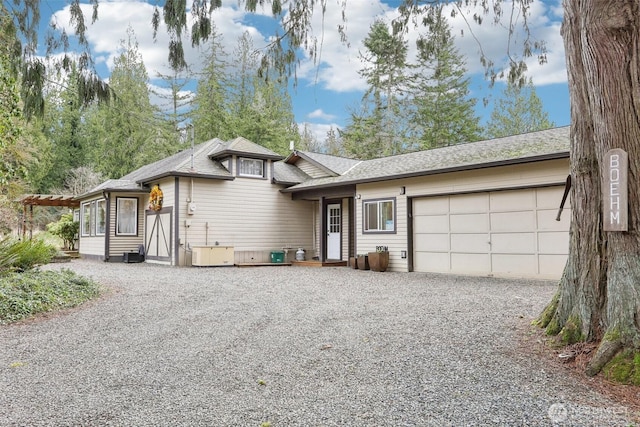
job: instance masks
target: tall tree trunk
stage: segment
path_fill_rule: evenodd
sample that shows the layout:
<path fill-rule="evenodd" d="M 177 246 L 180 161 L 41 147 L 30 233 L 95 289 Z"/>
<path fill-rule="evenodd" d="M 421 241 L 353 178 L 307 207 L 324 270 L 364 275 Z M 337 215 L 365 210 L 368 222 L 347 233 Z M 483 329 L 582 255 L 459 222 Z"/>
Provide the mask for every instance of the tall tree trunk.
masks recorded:
<path fill-rule="evenodd" d="M 549 334 L 558 334 L 568 343 L 579 340 L 597 341 L 601 344 L 587 367 L 587 374 L 594 375 L 622 348 L 640 348 L 640 164 L 640 14 L 637 0 L 564 0 L 565 15 L 562 31 L 565 46 L 571 101 L 571 135 L 572 215 L 569 256 L 557 295 L 539 320 Z M 621 148 L 629 154 L 628 194 L 629 208 L 629 231 L 603 232 L 601 183 L 604 154 L 612 148 Z"/>

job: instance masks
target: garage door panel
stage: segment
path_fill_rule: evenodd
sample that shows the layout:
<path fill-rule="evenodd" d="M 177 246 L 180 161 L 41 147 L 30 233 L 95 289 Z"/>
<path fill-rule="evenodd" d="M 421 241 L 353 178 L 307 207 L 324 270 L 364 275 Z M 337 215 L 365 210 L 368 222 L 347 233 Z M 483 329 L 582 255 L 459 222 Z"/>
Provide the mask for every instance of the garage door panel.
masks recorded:
<path fill-rule="evenodd" d="M 494 273 L 504 274 L 525 275 L 531 276 L 537 274 L 536 261 L 536 256 L 534 255 L 492 254 L 492 269 Z"/>
<path fill-rule="evenodd" d="M 570 209 L 564 209 L 561 222 L 556 221 L 557 209 L 562 196 L 563 188 L 558 186 L 538 189 L 529 188 L 525 189 L 445 196 L 429 197 L 422 199 L 414 199 L 413 220 L 413 267 L 417 271 L 450 272 L 464 274 L 490 274 L 526 277 L 560 277 L 566 261 L 569 242 L 569 226 L 571 214 Z"/>
<path fill-rule="evenodd" d="M 424 234 L 416 235 L 414 242 L 415 247 L 416 251 L 424 251 L 428 252 L 432 251 L 437 252 L 448 252 L 450 249 L 450 243 L 449 234 L 435 234 Z"/>
<path fill-rule="evenodd" d="M 549 187 L 545 188 L 541 188 L 536 190 L 536 197 L 537 199 L 536 204 L 538 209 L 553 209 L 557 210 L 560 205 L 564 191 L 564 187 Z M 570 209 L 570 198 L 567 198 L 565 204 L 565 209 Z"/>
<path fill-rule="evenodd" d="M 483 213 L 488 211 L 489 205 L 489 200 L 488 193 L 476 193 L 474 194 L 454 195 L 450 197 L 449 205 L 451 214 L 464 213 Z"/>
<path fill-rule="evenodd" d="M 488 254 L 451 253 L 451 271 L 458 273 L 485 274 L 490 272 L 490 259 Z"/>
<path fill-rule="evenodd" d="M 536 217 L 533 211 L 521 211 L 519 212 L 513 212 L 491 213 L 490 218 L 491 231 L 495 232 L 510 231 L 534 231 L 536 227 Z"/>
<path fill-rule="evenodd" d="M 450 263 L 450 257 L 448 253 L 440 253 L 420 252 L 415 255 L 414 263 L 422 268 L 416 271 L 431 272 L 448 272 L 451 270 Z"/>
<path fill-rule="evenodd" d="M 449 221 L 450 223 L 450 229 L 451 233 L 470 233 L 489 232 L 489 222 L 487 213 L 483 213 L 481 214 L 451 214 Z"/>
<path fill-rule="evenodd" d="M 536 245 L 535 233 L 500 233 L 500 234 L 491 234 L 491 249 L 493 253 L 514 254 L 522 254 L 535 253 Z"/>
<path fill-rule="evenodd" d="M 449 213 L 449 201 L 448 197 L 430 197 L 428 198 L 419 199 L 414 202 L 413 211 L 414 216 L 424 215 L 445 214 Z"/>
<path fill-rule="evenodd" d="M 447 214 L 443 215 L 437 215 L 415 216 L 414 225 L 414 229 L 416 233 L 433 233 L 448 232 L 449 228 L 449 218 Z"/>
<path fill-rule="evenodd" d="M 519 210 L 517 211 L 528 210 L 533 210 L 535 207 L 535 190 L 515 190 L 513 191 L 501 191 L 490 193 L 490 208 L 492 212 L 508 211 Z"/>
<path fill-rule="evenodd" d="M 556 221 L 558 211 L 557 207 L 554 209 L 538 210 L 536 214 L 537 215 L 538 229 L 545 231 L 550 230 L 554 230 L 566 232 L 569 228 L 570 221 L 571 217 L 571 211 L 566 209 L 562 211 L 561 217 L 561 221 Z"/>
<path fill-rule="evenodd" d="M 487 253 L 489 245 L 488 240 L 488 235 L 483 233 L 484 234 L 451 234 L 451 252 L 476 253 Z"/>
<path fill-rule="evenodd" d="M 538 234 L 539 253 L 544 254 L 567 254 L 569 247 L 569 234 L 566 232 L 543 232 Z"/>

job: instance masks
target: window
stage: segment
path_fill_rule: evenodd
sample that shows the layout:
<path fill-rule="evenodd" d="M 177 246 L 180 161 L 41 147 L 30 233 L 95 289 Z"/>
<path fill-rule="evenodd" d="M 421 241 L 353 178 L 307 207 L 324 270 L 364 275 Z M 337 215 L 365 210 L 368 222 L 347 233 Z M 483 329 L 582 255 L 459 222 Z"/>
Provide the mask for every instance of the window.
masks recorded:
<path fill-rule="evenodd" d="M 238 161 L 238 175 L 240 176 L 249 177 L 264 178 L 264 160 L 259 159 L 239 158 Z"/>
<path fill-rule="evenodd" d="M 395 233 L 395 199 L 387 199 L 383 200 L 372 200 L 363 202 L 364 232 Z"/>
<path fill-rule="evenodd" d="M 106 202 L 104 199 L 96 201 L 96 222 L 95 235 L 104 235 L 106 228 Z"/>
<path fill-rule="evenodd" d="M 81 236 L 87 237 L 89 236 L 104 235 L 106 228 L 106 201 L 103 199 L 82 203 L 80 211 L 81 225 Z"/>
<path fill-rule="evenodd" d="M 138 209 L 138 198 L 117 198 L 116 227 L 116 235 L 129 235 L 133 236 L 137 235 Z"/>
<path fill-rule="evenodd" d="M 81 225 L 81 236 L 90 236 L 91 232 L 90 224 L 91 212 L 91 203 L 83 203 L 81 206 L 81 216 L 82 220 Z"/>

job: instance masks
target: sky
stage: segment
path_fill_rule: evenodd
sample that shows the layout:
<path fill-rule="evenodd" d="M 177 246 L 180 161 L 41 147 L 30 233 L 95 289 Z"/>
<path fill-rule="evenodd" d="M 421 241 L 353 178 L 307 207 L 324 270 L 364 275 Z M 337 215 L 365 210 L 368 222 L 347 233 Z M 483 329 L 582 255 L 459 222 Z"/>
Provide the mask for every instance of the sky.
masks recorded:
<path fill-rule="evenodd" d="M 348 122 L 349 114 L 362 97 L 367 85 L 357 72 L 363 67 L 358 54 L 364 49 L 362 43 L 375 19 L 380 18 L 388 22 L 397 16 L 397 0 L 328 0 L 325 16 L 318 12 L 313 15 L 313 33 L 321 43 L 320 59 L 315 63 L 302 51 L 295 86 L 291 84 L 290 91 L 296 121 L 301 128 L 306 124 L 320 141 L 324 141 L 329 128 L 343 128 Z M 99 75 L 107 81 L 121 41 L 125 39 L 127 30 L 130 26 L 134 31 L 140 52 L 153 86 L 162 84 L 155 77 L 158 73 L 171 74 L 167 65 L 168 37 L 161 27 L 154 41 L 151 25 L 153 6 L 149 2 L 120 0 L 112 1 L 100 0 L 97 21 L 89 25 L 86 33 Z M 564 51 L 560 31 L 562 12 L 560 0 L 533 1 L 529 21 L 531 33 L 535 39 L 545 41 L 547 48 L 547 64 L 539 65 L 534 57 L 528 61 L 528 72 L 545 109 L 556 126 L 569 125 L 569 103 Z M 509 42 L 507 22 L 493 23 L 493 16 L 486 17 L 482 25 L 475 25 L 469 17 L 475 12 L 471 10 L 450 19 L 457 49 L 465 56 L 472 96 L 478 99 L 476 111 L 483 124 L 489 118 L 493 108 L 492 101 L 499 96 L 504 86 L 499 82 L 490 90 L 479 60 L 480 49 L 498 64 L 505 60 L 507 52 L 518 52 L 522 35 L 518 34 Z M 267 45 L 276 25 L 270 17 L 270 9 L 258 10 L 256 14 L 249 14 L 239 7 L 237 0 L 222 0 L 222 7 L 214 11 L 213 19 L 228 53 L 233 52 L 239 38 L 246 30 L 253 36 L 255 48 Z M 40 3 L 43 24 L 54 22 L 71 34 L 68 5 L 64 0 L 46 0 Z M 186 42 L 185 58 L 194 72 L 201 67 L 202 51 Z M 336 27 L 344 23 L 340 5 L 344 2 L 348 43 L 342 43 Z M 422 29 L 416 28 L 409 31 L 409 57 L 415 56 L 415 40 Z M 519 19 L 518 10 L 508 10 L 503 19 Z M 87 3 L 85 15 L 90 24 L 91 8 Z M 512 4 L 505 0 L 505 9 Z M 489 103 L 485 106 L 482 99 L 488 99 Z"/>

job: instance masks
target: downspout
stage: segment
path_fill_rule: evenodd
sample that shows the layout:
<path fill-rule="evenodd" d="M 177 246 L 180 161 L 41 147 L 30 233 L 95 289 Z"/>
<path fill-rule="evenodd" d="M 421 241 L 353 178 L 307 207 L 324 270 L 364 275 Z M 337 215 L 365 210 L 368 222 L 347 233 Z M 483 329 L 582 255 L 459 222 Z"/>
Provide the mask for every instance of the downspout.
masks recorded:
<path fill-rule="evenodd" d="M 175 232 L 174 245 L 174 253 L 172 257 L 173 259 L 173 265 L 179 265 L 179 261 L 180 235 L 179 231 L 180 211 L 179 207 L 180 203 L 179 188 L 179 177 L 175 177 L 175 182 L 174 191 L 175 195 L 174 200 L 174 206 L 173 210 L 175 214 L 174 217 L 174 228 Z"/>
<path fill-rule="evenodd" d="M 103 196 L 106 201 L 106 207 L 105 230 L 105 245 L 104 262 L 109 262 L 110 258 L 110 228 L 111 206 L 110 193 L 103 192 Z"/>

